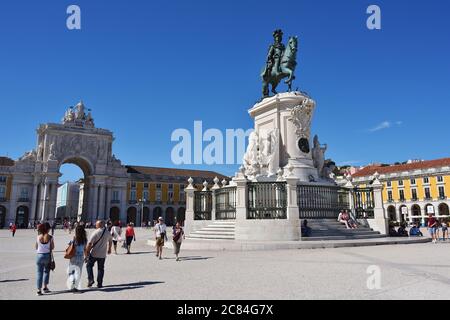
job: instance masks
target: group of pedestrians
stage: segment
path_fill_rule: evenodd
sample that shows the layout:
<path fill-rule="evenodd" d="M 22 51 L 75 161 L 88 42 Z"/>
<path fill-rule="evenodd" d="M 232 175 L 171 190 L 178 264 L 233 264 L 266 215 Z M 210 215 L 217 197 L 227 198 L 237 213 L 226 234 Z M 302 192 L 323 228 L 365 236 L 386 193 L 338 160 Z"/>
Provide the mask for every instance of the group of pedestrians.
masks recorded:
<path fill-rule="evenodd" d="M 442 240 L 444 241 L 449 240 L 448 225 L 447 221 L 443 219 L 438 220 L 433 214 L 428 214 L 427 228 L 430 234 L 433 243 L 437 243 L 441 238 L 441 231 L 442 233 Z M 393 223 L 390 223 L 389 228 L 389 236 L 394 237 L 422 237 L 423 235 L 420 228 L 419 223 L 413 223 L 410 228 L 408 233 L 407 224 L 404 222 L 402 222 L 397 230 L 396 229 Z"/>
<path fill-rule="evenodd" d="M 107 255 L 111 254 L 113 247 L 115 255 L 117 252 L 117 243 L 122 242 L 129 255 L 131 252 L 131 243 L 136 240 L 136 236 L 133 223 L 128 223 L 125 233 L 125 239 L 122 239 L 122 229 L 120 223 L 116 222 L 108 226 L 104 221 L 100 220 L 95 223 L 95 229 L 88 239 L 85 223 L 80 223 L 76 224 L 74 237 L 68 244 L 64 258 L 69 259 L 67 284 L 71 292 L 76 293 L 81 290 L 81 280 L 83 265 L 86 264 L 87 278 L 88 278 L 87 287 L 90 288 L 97 282 L 97 288 L 103 288 L 104 268 Z M 55 247 L 53 236 L 50 233 L 53 227 L 47 222 L 38 225 L 37 229 L 38 233 L 35 246 L 37 254 L 36 260 L 37 272 L 37 295 L 42 295 L 50 292 L 48 286 L 50 278 L 50 271 L 55 269 L 55 263 L 52 252 Z M 162 251 L 165 241 L 167 241 L 167 228 L 161 216 L 154 228 L 157 256 L 161 261 L 162 257 Z M 176 256 L 176 261 L 180 261 L 179 256 L 182 241 L 184 238 L 184 232 L 179 222 L 173 228 L 173 238 L 174 252 Z M 97 265 L 97 276 L 94 281 L 94 269 L 96 263 Z"/>
<path fill-rule="evenodd" d="M 432 243 L 437 243 L 440 239 L 440 231 L 442 231 L 443 242 L 449 239 L 448 230 L 448 225 L 446 221 L 442 219 L 439 221 L 431 214 L 429 214 L 428 219 L 428 229 L 432 238 Z"/>

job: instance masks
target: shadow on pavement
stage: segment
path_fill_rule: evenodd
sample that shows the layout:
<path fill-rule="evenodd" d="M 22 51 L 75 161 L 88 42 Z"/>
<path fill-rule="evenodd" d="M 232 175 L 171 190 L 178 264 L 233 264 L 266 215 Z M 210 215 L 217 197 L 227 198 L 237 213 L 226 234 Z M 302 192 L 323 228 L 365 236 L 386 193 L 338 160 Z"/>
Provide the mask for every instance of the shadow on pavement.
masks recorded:
<path fill-rule="evenodd" d="M 4 283 L 17 282 L 25 281 L 29 281 L 29 279 L 9 279 L 5 280 L 0 280 L 0 283 Z"/>
<path fill-rule="evenodd" d="M 145 286 L 164 283 L 165 282 L 159 281 L 142 281 L 140 282 L 126 284 L 110 285 L 105 286 L 104 285 L 102 289 L 95 288 L 90 290 L 91 291 L 95 291 L 114 292 L 126 290 L 142 288 Z"/>
<path fill-rule="evenodd" d="M 98 288 L 94 287 L 86 289 L 79 290 L 78 292 L 74 293 L 73 292 L 69 290 L 53 291 L 44 295 L 44 296 L 48 296 L 62 294 L 81 294 L 89 292 L 114 292 L 126 290 L 137 289 L 145 287 L 143 286 L 158 284 L 163 283 L 165 282 L 159 281 L 143 281 L 139 282 L 126 284 L 122 284 L 112 285 L 103 286 L 103 288 Z"/>
<path fill-rule="evenodd" d="M 211 259 L 214 257 L 209 257 L 193 256 L 188 256 L 186 257 L 181 257 L 179 258 L 181 262 L 182 261 L 199 260 L 204 260 Z"/>

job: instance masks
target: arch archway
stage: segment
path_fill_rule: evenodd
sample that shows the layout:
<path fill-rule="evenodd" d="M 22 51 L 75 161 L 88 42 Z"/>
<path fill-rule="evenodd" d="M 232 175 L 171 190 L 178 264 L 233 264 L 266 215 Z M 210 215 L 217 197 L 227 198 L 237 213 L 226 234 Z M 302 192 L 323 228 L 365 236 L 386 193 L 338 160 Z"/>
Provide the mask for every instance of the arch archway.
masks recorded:
<path fill-rule="evenodd" d="M 179 207 L 181 208 L 178 208 L 177 213 L 176 220 L 178 223 L 179 221 L 181 225 L 184 225 L 185 217 L 185 213 L 186 209 L 183 207 Z"/>
<path fill-rule="evenodd" d="M 0 206 L 0 229 L 4 228 L 6 223 L 6 208 L 4 206 Z"/>
<path fill-rule="evenodd" d="M 449 210 L 449 206 L 445 203 L 441 203 L 440 205 L 439 203 L 438 210 L 439 216 L 449 216 L 450 214 Z"/>
<path fill-rule="evenodd" d="M 153 210 L 152 216 L 152 220 L 155 221 L 157 221 L 160 216 L 162 216 L 162 208 L 160 207 L 155 207 Z"/>
<path fill-rule="evenodd" d="M 396 215 L 396 211 L 395 206 L 390 205 L 387 209 L 389 221 L 393 222 L 397 221 Z"/>
<path fill-rule="evenodd" d="M 415 204 L 411 207 L 411 213 L 412 221 L 415 222 L 419 222 L 421 217 L 421 209 L 419 205 Z"/>
<path fill-rule="evenodd" d="M 175 221 L 175 211 L 173 207 L 167 207 L 165 213 L 165 222 L 167 226 L 173 226 Z"/>
<path fill-rule="evenodd" d="M 27 228 L 29 220 L 29 208 L 26 206 L 19 206 L 16 211 L 16 216 L 15 223 L 18 228 Z"/>
<path fill-rule="evenodd" d="M 150 219 L 150 209 L 148 207 L 144 207 L 143 210 L 143 219 L 142 217 L 144 225 L 147 226 Z"/>
<path fill-rule="evenodd" d="M 91 176 L 93 173 L 93 166 L 87 159 L 82 156 L 70 156 L 61 161 L 58 171 L 64 174 L 58 180 L 62 190 L 57 193 L 65 196 L 57 200 L 57 206 L 56 211 L 58 211 L 61 205 L 64 209 L 64 214 L 65 218 L 75 219 L 79 218 L 84 221 L 90 220 L 87 214 L 93 209 L 89 207 L 90 192 L 95 191 L 91 185 Z"/>
<path fill-rule="evenodd" d="M 136 224 L 137 211 L 136 207 L 129 207 L 127 210 L 127 223 L 131 223 L 130 222 L 134 223 L 135 226 Z"/>
<path fill-rule="evenodd" d="M 109 217 L 112 222 L 115 223 L 115 222 L 120 220 L 120 209 L 117 207 L 111 207 Z"/>

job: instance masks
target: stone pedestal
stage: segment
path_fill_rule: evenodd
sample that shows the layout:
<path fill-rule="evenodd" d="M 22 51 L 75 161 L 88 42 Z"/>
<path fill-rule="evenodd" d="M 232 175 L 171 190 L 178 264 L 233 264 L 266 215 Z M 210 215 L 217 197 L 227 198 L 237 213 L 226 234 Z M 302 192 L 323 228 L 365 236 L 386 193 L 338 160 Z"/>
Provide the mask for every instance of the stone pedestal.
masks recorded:
<path fill-rule="evenodd" d="M 255 132 L 250 138 L 249 147 L 244 159 L 245 175 L 251 180 L 261 181 L 260 176 L 276 179 L 276 173 L 280 168 L 284 170 L 285 176 L 289 176 L 305 182 L 320 180 L 318 171 L 314 166 L 310 133 L 310 127 L 315 105 L 313 100 L 298 92 L 276 94 L 274 97 L 267 98 L 253 106 L 248 112 L 255 122 Z"/>

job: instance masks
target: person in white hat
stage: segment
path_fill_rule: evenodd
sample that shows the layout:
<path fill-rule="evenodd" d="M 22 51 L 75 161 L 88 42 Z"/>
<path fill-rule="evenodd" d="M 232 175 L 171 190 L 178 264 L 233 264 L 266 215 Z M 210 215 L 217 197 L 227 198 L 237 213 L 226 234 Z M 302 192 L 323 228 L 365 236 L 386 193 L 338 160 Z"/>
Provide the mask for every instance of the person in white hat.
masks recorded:
<path fill-rule="evenodd" d="M 158 223 L 156 224 L 154 228 L 156 241 L 156 251 L 157 251 L 156 255 L 161 261 L 162 257 L 162 249 L 164 245 L 164 242 L 167 238 L 166 232 L 167 228 L 166 224 L 164 222 L 163 216 L 158 218 Z"/>

